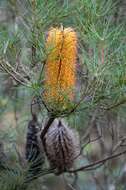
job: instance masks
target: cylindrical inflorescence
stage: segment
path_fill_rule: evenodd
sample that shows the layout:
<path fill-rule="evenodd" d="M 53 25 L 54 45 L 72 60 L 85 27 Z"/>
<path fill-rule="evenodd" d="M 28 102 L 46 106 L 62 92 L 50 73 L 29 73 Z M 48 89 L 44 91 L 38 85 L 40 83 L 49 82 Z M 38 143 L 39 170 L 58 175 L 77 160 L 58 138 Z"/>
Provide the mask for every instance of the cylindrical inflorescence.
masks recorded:
<path fill-rule="evenodd" d="M 68 102 L 73 100 L 74 98 L 74 92 L 76 80 L 76 66 L 77 46 L 77 36 L 75 31 L 71 28 L 64 28 L 66 29 L 60 28 L 51 28 L 48 33 L 46 45 L 46 48 L 48 52 L 47 55 L 47 59 L 45 67 L 45 98 L 46 102 L 52 105 L 57 107 L 57 105 L 61 107 L 61 106 L 66 108 L 68 104 Z"/>
<path fill-rule="evenodd" d="M 51 167 L 57 169 L 57 174 L 59 174 L 67 170 L 73 166 L 75 159 L 79 156 L 80 152 L 80 146 L 78 134 L 73 130 L 69 128 L 68 127 L 64 121 L 63 119 L 55 119 L 54 121 L 47 132 L 45 136 L 44 145 L 45 151 L 49 162 Z"/>

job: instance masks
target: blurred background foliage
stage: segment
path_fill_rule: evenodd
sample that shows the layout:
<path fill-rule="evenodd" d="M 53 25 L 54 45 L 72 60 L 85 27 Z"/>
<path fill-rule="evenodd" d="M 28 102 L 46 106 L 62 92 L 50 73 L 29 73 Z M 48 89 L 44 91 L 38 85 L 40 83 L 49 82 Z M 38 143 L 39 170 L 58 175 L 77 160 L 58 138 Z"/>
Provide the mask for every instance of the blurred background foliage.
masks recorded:
<path fill-rule="evenodd" d="M 60 176 L 49 175 L 45 175 L 47 172 L 43 170 L 42 176 L 35 180 L 28 181 L 28 187 L 25 183 L 29 166 L 23 165 L 22 160 L 25 156 L 25 149 L 27 126 L 31 116 L 30 108 L 33 97 L 41 95 L 44 89 L 43 84 L 44 77 L 43 70 L 47 55 L 45 44 L 47 33 L 50 27 L 59 27 L 62 25 L 65 27 L 72 27 L 77 32 L 78 40 L 77 74 L 76 99 L 76 110 L 69 113 L 61 113 L 68 122 L 70 126 L 79 132 L 82 150 L 81 157 L 77 163 L 76 168 L 83 165 L 88 164 L 121 151 L 125 150 L 126 140 L 126 131 L 125 127 L 126 119 L 125 113 L 126 109 L 126 31 L 126 0 L 36 0 L 0 0 L 0 96 L 0 159 L 6 163 L 6 171 L 0 163 L 0 189 L 7 190 L 27 189 L 46 190 L 55 189 L 102 190 L 126 190 L 126 175 L 125 154 L 115 159 L 110 160 L 94 170 L 77 172 L 73 174 L 64 174 Z M 38 119 L 41 125 L 44 123 L 47 117 L 47 111 L 39 98 L 39 105 L 34 106 L 34 112 L 38 115 Z M 3 144 L 5 150 L 3 151 Z"/>

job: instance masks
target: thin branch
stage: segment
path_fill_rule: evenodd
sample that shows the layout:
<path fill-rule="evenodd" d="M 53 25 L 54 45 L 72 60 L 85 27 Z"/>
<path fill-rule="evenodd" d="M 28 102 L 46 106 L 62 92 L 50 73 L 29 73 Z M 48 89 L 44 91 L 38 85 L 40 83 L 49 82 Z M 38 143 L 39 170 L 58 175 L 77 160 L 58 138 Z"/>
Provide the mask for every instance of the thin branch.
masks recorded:
<path fill-rule="evenodd" d="M 90 171 L 95 170 L 104 165 L 104 161 L 103 163 L 101 163 L 93 167 L 85 169 L 85 171 Z"/>
<path fill-rule="evenodd" d="M 42 131 L 40 136 L 43 142 L 44 137 L 48 130 L 53 121 L 54 121 L 55 117 L 50 117 L 48 121 L 44 127 L 44 129 Z"/>
<path fill-rule="evenodd" d="M 124 142 L 126 141 L 126 137 L 123 137 L 113 148 L 112 152 L 115 152 L 119 147 L 124 146 Z"/>
<path fill-rule="evenodd" d="M 106 111 L 110 111 L 110 110 L 115 108 L 124 104 L 126 104 L 126 99 L 122 99 L 124 100 L 121 100 L 117 103 L 107 108 L 105 108 Z"/>
<path fill-rule="evenodd" d="M 96 137 L 97 138 L 91 139 L 89 135 L 88 142 L 82 146 L 82 150 L 83 149 L 89 144 L 93 142 L 95 142 L 101 139 L 102 137 L 102 135 L 100 135 Z"/>
<path fill-rule="evenodd" d="M 36 174 L 38 175 L 32 176 L 26 175 L 25 182 L 24 183 L 26 184 L 42 176 L 49 174 L 53 174 L 55 170 L 52 168 L 50 169 L 44 169 L 41 171 Z"/>
<path fill-rule="evenodd" d="M 17 66 L 16 69 L 15 71 L 15 69 L 15 68 L 10 65 L 12 64 L 9 64 L 9 62 L 1 58 L 0 59 L 0 67 L 14 79 L 14 80 L 22 85 L 29 87 L 30 87 L 29 81 L 27 80 L 18 72 L 16 70 L 17 70 Z"/>
<path fill-rule="evenodd" d="M 126 154 L 126 150 L 124 151 L 123 151 L 119 153 L 109 156 L 105 158 L 92 163 L 81 167 L 74 170 L 69 170 L 66 172 L 72 173 L 86 170 L 97 165 L 102 164 L 103 164 L 107 161 L 120 156 L 124 154 Z"/>

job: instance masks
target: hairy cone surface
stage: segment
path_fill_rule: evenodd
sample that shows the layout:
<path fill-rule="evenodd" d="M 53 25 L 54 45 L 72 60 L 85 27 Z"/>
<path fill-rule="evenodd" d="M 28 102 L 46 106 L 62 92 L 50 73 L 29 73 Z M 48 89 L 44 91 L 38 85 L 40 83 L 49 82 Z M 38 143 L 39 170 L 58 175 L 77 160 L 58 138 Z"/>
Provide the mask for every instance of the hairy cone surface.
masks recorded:
<path fill-rule="evenodd" d="M 34 175 L 41 171 L 41 169 L 44 163 L 44 150 L 41 148 L 40 147 L 39 139 L 38 138 L 38 134 L 40 130 L 38 127 L 38 123 L 37 118 L 34 114 L 34 116 L 31 121 L 29 121 L 27 129 L 26 144 L 26 151 L 25 153 L 26 159 L 30 164 L 31 162 L 30 166 L 29 171 L 31 174 L 32 175 Z"/>
<path fill-rule="evenodd" d="M 80 152 L 80 147 L 79 138 L 77 134 L 73 130 L 68 128 L 63 119 L 55 119 L 51 126 L 50 127 L 46 135 L 45 136 L 45 150 L 49 163 L 50 161 L 50 166 L 57 169 L 57 174 L 59 174 L 65 171 L 73 166 L 75 160 L 79 154 Z"/>

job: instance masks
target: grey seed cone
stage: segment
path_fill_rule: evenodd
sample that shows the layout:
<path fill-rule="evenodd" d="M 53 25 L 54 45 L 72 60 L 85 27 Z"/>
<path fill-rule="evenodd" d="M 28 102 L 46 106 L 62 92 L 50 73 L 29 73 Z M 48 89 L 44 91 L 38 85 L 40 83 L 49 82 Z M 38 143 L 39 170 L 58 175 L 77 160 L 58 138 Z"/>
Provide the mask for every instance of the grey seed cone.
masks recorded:
<path fill-rule="evenodd" d="M 71 129 L 70 129 L 64 121 L 63 119 L 55 119 L 51 126 L 50 127 L 46 135 L 45 136 L 45 144 L 44 146 L 47 157 L 51 167 L 56 168 L 57 170 L 57 174 L 59 174 L 65 171 L 73 166 L 75 160 L 78 156 L 80 152 L 80 147 L 79 138 L 77 134 L 78 133 Z"/>
<path fill-rule="evenodd" d="M 44 150 L 42 148 L 44 147 L 40 146 L 39 138 L 38 135 L 40 130 L 39 128 L 39 124 L 37 120 L 37 118 L 34 114 L 32 120 L 29 121 L 27 129 L 26 144 L 26 149 L 25 147 L 26 153 L 25 151 L 26 160 L 30 163 L 30 167 L 29 170 L 30 175 L 35 175 L 40 172 L 43 166 L 45 160 L 43 159 L 45 158 L 44 155 Z"/>

